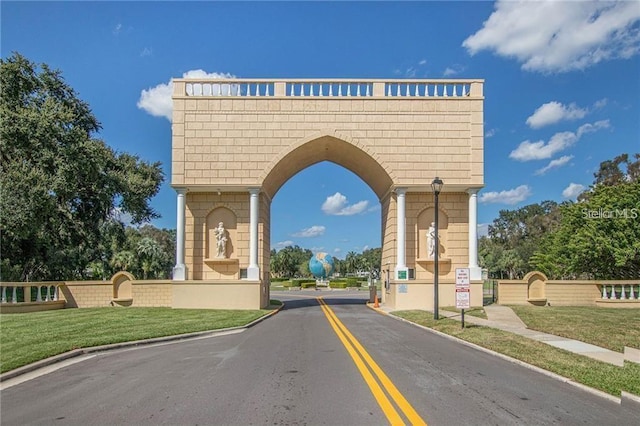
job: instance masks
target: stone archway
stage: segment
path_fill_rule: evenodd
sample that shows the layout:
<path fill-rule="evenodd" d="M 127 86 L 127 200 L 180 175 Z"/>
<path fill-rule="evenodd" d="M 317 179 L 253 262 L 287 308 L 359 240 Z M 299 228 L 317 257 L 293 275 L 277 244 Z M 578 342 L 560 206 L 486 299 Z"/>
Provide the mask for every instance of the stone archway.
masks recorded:
<path fill-rule="evenodd" d="M 269 300 L 270 206 L 274 196 L 285 182 L 298 172 L 321 161 L 333 162 L 353 172 L 372 188 L 381 203 L 383 268 L 393 269 L 395 278 L 382 299 L 397 308 L 424 307 L 433 286 L 433 275 L 423 263 L 419 235 L 426 219 L 424 212 L 433 197 L 429 183 L 438 175 L 445 183 L 439 206 L 447 213 L 445 252 L 450 265 L 439 281 L 447 287 L 441 293 L 445 299 L 453 296 L 453 274 L 456 267 L 470 267 L 472 279 L 480 279 L 475 241 L 476 229 L 476 193 L 483 185 L 483 98 L 481 80 L 202 80 L 175 79 L 173 99 L 172 185 L 178 192 L 178 234 L 176 267 L 174 271 L 174 300 L 181 300 L 180 306 L 212 306 L 201 302 L 215 291 L 218 299 L 233 300 L 232 306 L 264 307 Z M 211 223 L 207 216 L 219 206 L 234 212 L 234 258 L 221 260 L 208 258 Z M 471 302 L 483 301 L 481 292 Z"/>

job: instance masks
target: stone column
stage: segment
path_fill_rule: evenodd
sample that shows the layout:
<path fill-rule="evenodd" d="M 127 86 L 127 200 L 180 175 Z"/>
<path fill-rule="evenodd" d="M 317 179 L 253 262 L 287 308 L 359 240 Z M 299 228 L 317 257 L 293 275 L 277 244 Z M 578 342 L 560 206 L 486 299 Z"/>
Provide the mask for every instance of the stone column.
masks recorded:
<path fill-rule="evenodd" d="M 469 195 L 468 216 L 468 233 L 469 237 L 468 246 L 470 277 L 473 280 L 479 280 L 482 278 L 481 269 L 478 265 L 477 224 L 477 197 L 478 189 L 470 189 L 467 191 Z"/>
<path fill-rule="evenodd" d="M 258 228 L 259 206 L 259 196 L 260 188 L 249 188 L 250 198 L 250 235 L 249 266 L 247 270 L 247 279 L 254 280 L 259 280 L 258 249 Z"/>
<path fill-rule="evenodd" d="M 397 257 L 395 271 L 395 280 L 404 280 L 408 279 L 408 269 L 406 265 L 406 192 L 407 188 L 396 188 L 397 200 Z"/>
<path fill-rule="evenodd" d="M 186 197 L 186 188 L 176 188 L 177 196 L 177 218 L 176 253 L 176 263 L 173 272 L 173 280 L 178 280 L 182 281 L 187 279 L 187 269 L 185 263 L 185 219 Z"/>

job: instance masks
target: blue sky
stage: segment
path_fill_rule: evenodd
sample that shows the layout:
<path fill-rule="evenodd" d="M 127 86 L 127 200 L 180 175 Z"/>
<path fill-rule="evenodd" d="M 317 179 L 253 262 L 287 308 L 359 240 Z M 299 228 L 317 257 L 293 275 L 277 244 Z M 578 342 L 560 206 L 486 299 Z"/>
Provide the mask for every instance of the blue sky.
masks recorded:
<path fill-rule="evenodd" d="M 250 78 L 485 78 L 485 189 L 480 193 L 479 216 L 482 231 L 501 211 L 541 201 L 574 199 L 580 189 L 590 186 L 599 163 L 622 153 L 640 152 L 640 2 L 286 2 L 2 2 L 1 7 L 1 54 L 4 59 L 15 50 L 32 60 L 61 70 L 67 82 L 88 102 L 104 128 L 98 136 L 116 149 L 133 153 L 148 161 L 162 161 L 167 180 L 152 205 L 163 217 L 153 223 L 160 227 L 175 228 L 175 192 L 169 187 L 171 132 L 165 89 L 171 78 L 194 72 Z M 343 257 L 346 253 L 380 246 L 380 206 L 372 190 L 353 173 L 329 163 L 320 163 L 295 175 L 277 194 L 272 205 L 272 247 L 278 248 L 289 243 Z"/>

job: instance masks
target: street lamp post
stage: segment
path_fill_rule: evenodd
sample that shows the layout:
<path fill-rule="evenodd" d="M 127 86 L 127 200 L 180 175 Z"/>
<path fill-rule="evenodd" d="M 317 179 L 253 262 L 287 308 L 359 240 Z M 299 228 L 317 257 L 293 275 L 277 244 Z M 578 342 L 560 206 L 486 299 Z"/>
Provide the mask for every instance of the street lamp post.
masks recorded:
<path fill-rule="evenodd" d="M 438 218 L 439 202 L 438 198 L 443 186 L 443 181 L 438 177 L 436 177 L 431 184 L 434 193 L 435 201 L 434 224 L 435 229 L 434 244 L 435 242 L 434 251 L 434 320 L 439 320 L 439 296 L 438 292 L 439 268 L 439 225 Z"/>

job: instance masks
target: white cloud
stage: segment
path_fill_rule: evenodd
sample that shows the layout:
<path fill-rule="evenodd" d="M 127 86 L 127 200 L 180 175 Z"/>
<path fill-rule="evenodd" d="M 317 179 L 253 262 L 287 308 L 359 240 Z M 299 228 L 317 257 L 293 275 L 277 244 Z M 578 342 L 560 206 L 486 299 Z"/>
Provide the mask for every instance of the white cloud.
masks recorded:
<path fill-rule="evenodd" d="M 368 206 L 368 201 L 364 200 L 348 206 L 348 201 L 346 197 L 337 191 L 334 195 L 327 197 L 321 208 L 324 213 L 329 215 L 346 216 L 358 214 L 364 212 Z"/>
<path fill-rule="evenodd" d="M 603 108 L 608 104 L 608 100 L 606 97 L 595 102 L 593 106 L 594 109 L 599 109 Z"/>
<path fill-rule="evenodd" d="M 562 132 L 554 134 L 547 143 L 541 140 L 536 142 L 524 141 L 514 150 L 510 153 L 509 157 L 518 161 L 527 161 L 545 159 L 550 158 L 557 153 L 566 149 L 574 144 L 585 134 L 609 127 L 609 120 L 601 120 L 592 124 L 588 123 L 580 126 L 576 132 Z"/>
<path fill-rule="evenodd" d="M 324 234 L 326 228 L 323 226 L 315 225 L 308 228 L 302 229 L 302 230 L 292 235 L 292 236 L 297 237 L 301 237 L 305 238 L 316 237 Z"/>
<path fill-rule="evenodd" d="M 289 246 L 293 246 L 294 244 L 294 242 L 290 240 L 285 240 L 287 241 L 283 241 L 276 243 L 274 247 L 281 248 L 283 248 Z"/>
<path fill-rule="evenodd" d="M 514 189 L 497 192 L 489 192 L 481 194 L 479 202 L 484 203 L 496 203 L 512 205 L 516 204 L 524 200 L 531 195 L 531 189 L 526 185 L 521 185 Z"/>
<path fill-rule="evenodd" d="M 172 98 L 173 86 L 171 80 L 167 83 L 162 83 L 150 88 L 146 90 L 142 90 L 140 97 L 137 103 L 137 107 L 154 116 L 167 118 L 170 121 L 172 121 Z M 187 78 L 202 79 L 206 78 L 219 79 L 234 78 L 234 75 L 227 73 L 208 73 L 203 70 L 200 69 L 187 71 L 183 74 L 183 78 Z"/>
<path fill-rule="evenodd" d="M 153 50 L 152 48 L 144 47 L 140 54 L 141 57 L 151 56 L 153 54 Z"/>
<path fill-rule="evenodd" d="M 542 168 L 537 170 L 535 173 L 537 175 L 542 175 L 544 174 L 551 169 L 560 167 L 566 164 L 573 158 L 572 154 L 571 156 L 563 156 L 557 159 L 550 161 L 548 165 Z"/>
<path fill-rule="evenodd" d="M 636 24 L 640 19 L 640 8 L 636 1 L 605 2 L 586 1 L 516 1 L 500 0 L 495 3 L 495 10 L 483 24 L 483 28 L 466 39 L 462 44 L 472 56 L 481 50 L 489 50 L 503 57 L 514 58 L 522 64 L 522 69 L 529 71 L 550 72 L 565 72 L 573 70 L 582 70 L 603 61 L 620 58 L 630 58 L 640 52 L 640 33 Z"/>
<path fill-rule="evenodd" d="M 338 254 L 343 250 L 339 248 L 334 248 L 333 252 L 337 255 Z"/>
<path fill-rule="evenodd" d="M 495 129 L 489 129 L 485 131 L 485 138 L 489 138 L 494 136 L 497 132 L 497 130 Z"/>
<path fill-rule="evenodd" d="M 573 199 L 575 198 L 587 188 L 581 184 L 571 183 L 563 190 L 562 195 L 563 197 L 569 199 Z"/>
<path fill-rule="evenodd" d="M 488 223 L 479 223 L 481 224 L 477 224 L 477 233 L 478 237 L 487 236 L 488 236 L 488 228 L 490 224 Z"/>
<path fill-rule="evenodd" d="M 459 65 L 455 65 L 451 67 L 448 67 L 444 70 L 443 75 L 444 77 L 448 77 L 456 75 L 460 73 L 465 69 L 463 66 Z"/>
<path fill-rule="evenodd" d="M 112 31 L 114 35 L 119 35 L 122 30 L 122 24 L 120 23 L 118 23 L 113 29 Z"/>
<path fill-rule="evenodd" d="M 536 129 L 548 125 L 556 123 L 563 120 L 574 120 L 584 118 L 588 112 L 588 110 L 583 108 L 579 108 L 574 102 L 567 106 L 555 101 L 542 104 L 531 116 L 527 118 L 526 123 L 532 128 Z"/>
<path fill-rule="evenodd" d="M 426 59 L 423 59 L 419 61 L 419 65 L 424 66 L 422 65 L 426 65 L 427 61 Z"/>

